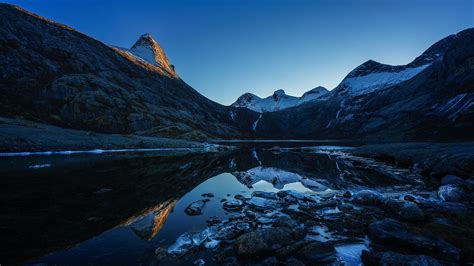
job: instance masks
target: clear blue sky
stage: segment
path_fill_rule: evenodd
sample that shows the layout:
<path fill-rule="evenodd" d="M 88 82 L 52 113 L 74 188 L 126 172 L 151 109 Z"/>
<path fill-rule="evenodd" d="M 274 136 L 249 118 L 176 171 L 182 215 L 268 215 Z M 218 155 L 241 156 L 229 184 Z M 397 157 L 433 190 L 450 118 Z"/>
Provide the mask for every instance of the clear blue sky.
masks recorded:
<path fill-rule="evenodd" d="M 474 0 L 365 0 L 357 1 L 339 0 L 305 1 L 301 0 L 197 1 L 118 0 L 114 1 L 84 0 L 77 1 L 67 0 L 22 0 L 6 1 L 61 23 L 66 24 L 103 42 L 129 48 L 141 33 L 150 32 L 162 46 L 181 77 L 202 94 L 222 104 L 230 104 L 244 92 L 251 92 L 262 97 L 270 95 L 274 90 L 282 88 L 289 94 L 299 96 L 304 92 L 319 85 L 332 89 L 339 83 L 348 72 L 368 59 L 390 64 L 407 64 L 440 38 L 474 26 Z"/>

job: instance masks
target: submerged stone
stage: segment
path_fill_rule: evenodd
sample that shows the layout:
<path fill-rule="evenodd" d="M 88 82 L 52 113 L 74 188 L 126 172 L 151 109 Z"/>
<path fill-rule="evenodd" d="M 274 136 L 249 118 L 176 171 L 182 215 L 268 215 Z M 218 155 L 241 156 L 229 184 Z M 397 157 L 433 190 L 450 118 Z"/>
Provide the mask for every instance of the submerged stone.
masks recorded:
<path fill-rule="evenodd" d="M 251 195 L 253 197 L 258 197 L 262 198 L 269 199 L 277 200 L 278 198 L 277 193 L 273 192 L 258 191 L 254 191 Z"/>
<path fill-rule="evenodd" d="M 204 197 L 208 197 L 209 198 L 214 197 L 214 194 L 212 193 L 205 193 L 200 196 Z"/>
<path fill-rule="evenodd" d="M 241 209 L 243 205 L 244 204 L 242 200 L 236 199 L 230 199 L 223 203 L 223 208 L 227 210 L 231 210 L 232 211 Z"/>
<path fill-rule="evenodd" d="M 210 201 L 207 199 L 203 199 L 205 200 L 199 200 L 192 203 L 186 207 L 185 212 L 187 214 L 191 216 L 201 215 L 204 207 L 207 202 Z"/>

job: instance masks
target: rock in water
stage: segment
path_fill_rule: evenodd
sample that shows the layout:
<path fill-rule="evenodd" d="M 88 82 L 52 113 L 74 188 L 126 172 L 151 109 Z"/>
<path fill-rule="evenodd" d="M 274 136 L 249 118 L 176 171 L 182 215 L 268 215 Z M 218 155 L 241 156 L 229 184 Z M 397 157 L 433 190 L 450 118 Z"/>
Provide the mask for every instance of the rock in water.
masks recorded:
<path fill-rule="evenodd" d="M 293 238 L 292 232 L 289 228 L 283 227 L 276 227 L 270 228 L 258 229 L 254 231 L 244 234 L 237 238 L 235 246 L 238 256 L 248 257 L 255 256 L 267 253 L 273 251 L 275 246 L 279 246 L 291 243 L 294 239 Z"/>
<path fill-rule="evenodd" d="M 223 207 L 225 210 L 229 210 L 232 211 L 241 209 L 243 205 L 243 201 L 238 199 L 231 199 L 229 200 L 224 202 Z"/>
<path fill-rule="evenodd" d="M 416 203 L 410 201 L 393 199 L 390 199 L 385 201 L 385 206 L 393 212 L 399 217 L 404 220 L 409 221 L 419 221 L 424 220 L 425 216 L 424 212 L 420 209 Z"/>
<path fill-rule="evenodd" d="M 187 214 L 191 216 L 201 215 L 206 203 L 210 200 L 206 199 L 204 200 L 199 200 L 192 203 L 186 207 L 185 212 Z"/>
<path fill-rule="evenodd" d="M 328 263 L 334 261 L 336 258 L 336 251 L 333 245 L 327 242 L 312 242 L 305 246 L 300 249 L 297 253 L 297 257 L 304 261 L 312 264 L 319 263 Z"/>
<path fill-rule="evenodd" d="M 463 201 L 466 197 L 466 194 L 464 190 L 461 186 L 450 184 L 446 185 L 444 185 L 440 187 L 439 186 L 438 194 L 439 198 L 444 201 L 451 202 L 459 202 Z"/>
<path fill-rule="evenodd" d="M 354 203 L 362 205 L 377 206 L 381 205 L 383 201 L 384 197 L 382 194 L 369 190 L 363 190 L 358 192 L 353 196 L 352 201 Z"/>

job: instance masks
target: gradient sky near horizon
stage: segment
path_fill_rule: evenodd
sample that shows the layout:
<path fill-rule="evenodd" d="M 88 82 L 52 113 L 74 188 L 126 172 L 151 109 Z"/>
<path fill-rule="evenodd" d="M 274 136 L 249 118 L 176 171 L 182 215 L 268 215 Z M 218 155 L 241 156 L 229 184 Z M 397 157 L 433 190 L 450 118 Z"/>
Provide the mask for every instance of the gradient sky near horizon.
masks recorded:
<path fill-rule="evenodd" d="M 359 1 L 339 0 L 308 1 L 304 0 L 230 0 L 218 1 L 168 0 L 164 1 L 142 0 L 97 1 L 93 0 L 44 0 L 40 1 L 24 0 L 7 1 L 29 11 L 70 26 L 105 43 L 130 48 L 141 34 L 149 32 L 162 46 L 181 78 L 205 96 L 222 104 L 231 104 L 244 92 L 251 92 L 261 97 L 269 96 L 277 89 L 284 89 L 287 94 L 300 96 L 306 91 L 320 85 L 333 89 L 354 68 L 369 59 L 388 64 L 407 64 L 434 43 L 444 37 L 474 26 L 474 0 L 363 0 Z"/>

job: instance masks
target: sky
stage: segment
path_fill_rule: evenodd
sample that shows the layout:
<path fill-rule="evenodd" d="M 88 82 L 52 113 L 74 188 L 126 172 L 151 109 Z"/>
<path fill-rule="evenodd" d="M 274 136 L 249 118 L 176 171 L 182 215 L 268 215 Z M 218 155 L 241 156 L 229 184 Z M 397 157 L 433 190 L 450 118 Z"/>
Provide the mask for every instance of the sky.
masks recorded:
<path fill-rule="evenodd" d="M 25 0 L 6 1 L 29 11 L 70 26 L 104 43 L 130 48 L 142 33 L 150 33 L 160 44 L 182 79 L 206 97 L 225 105 L 231 104 L 243 93 L 250 92 L 262 97 L 270 96 L 276 89 L 284 89 L 288 95 L 300 96 L 306 91 L 318 86 L 323 86 L 329 89 L 335 88 L 351 70 L 369 59 L 388 64 L 407 64 L 438 40 L 467 28 L 474 27 L 474 0 L 361 0 L 357 1 L 341 0 L 240 0 L 205 1 L 193 0 L 111 0 L 43 0 L 39 1 Z"/>

